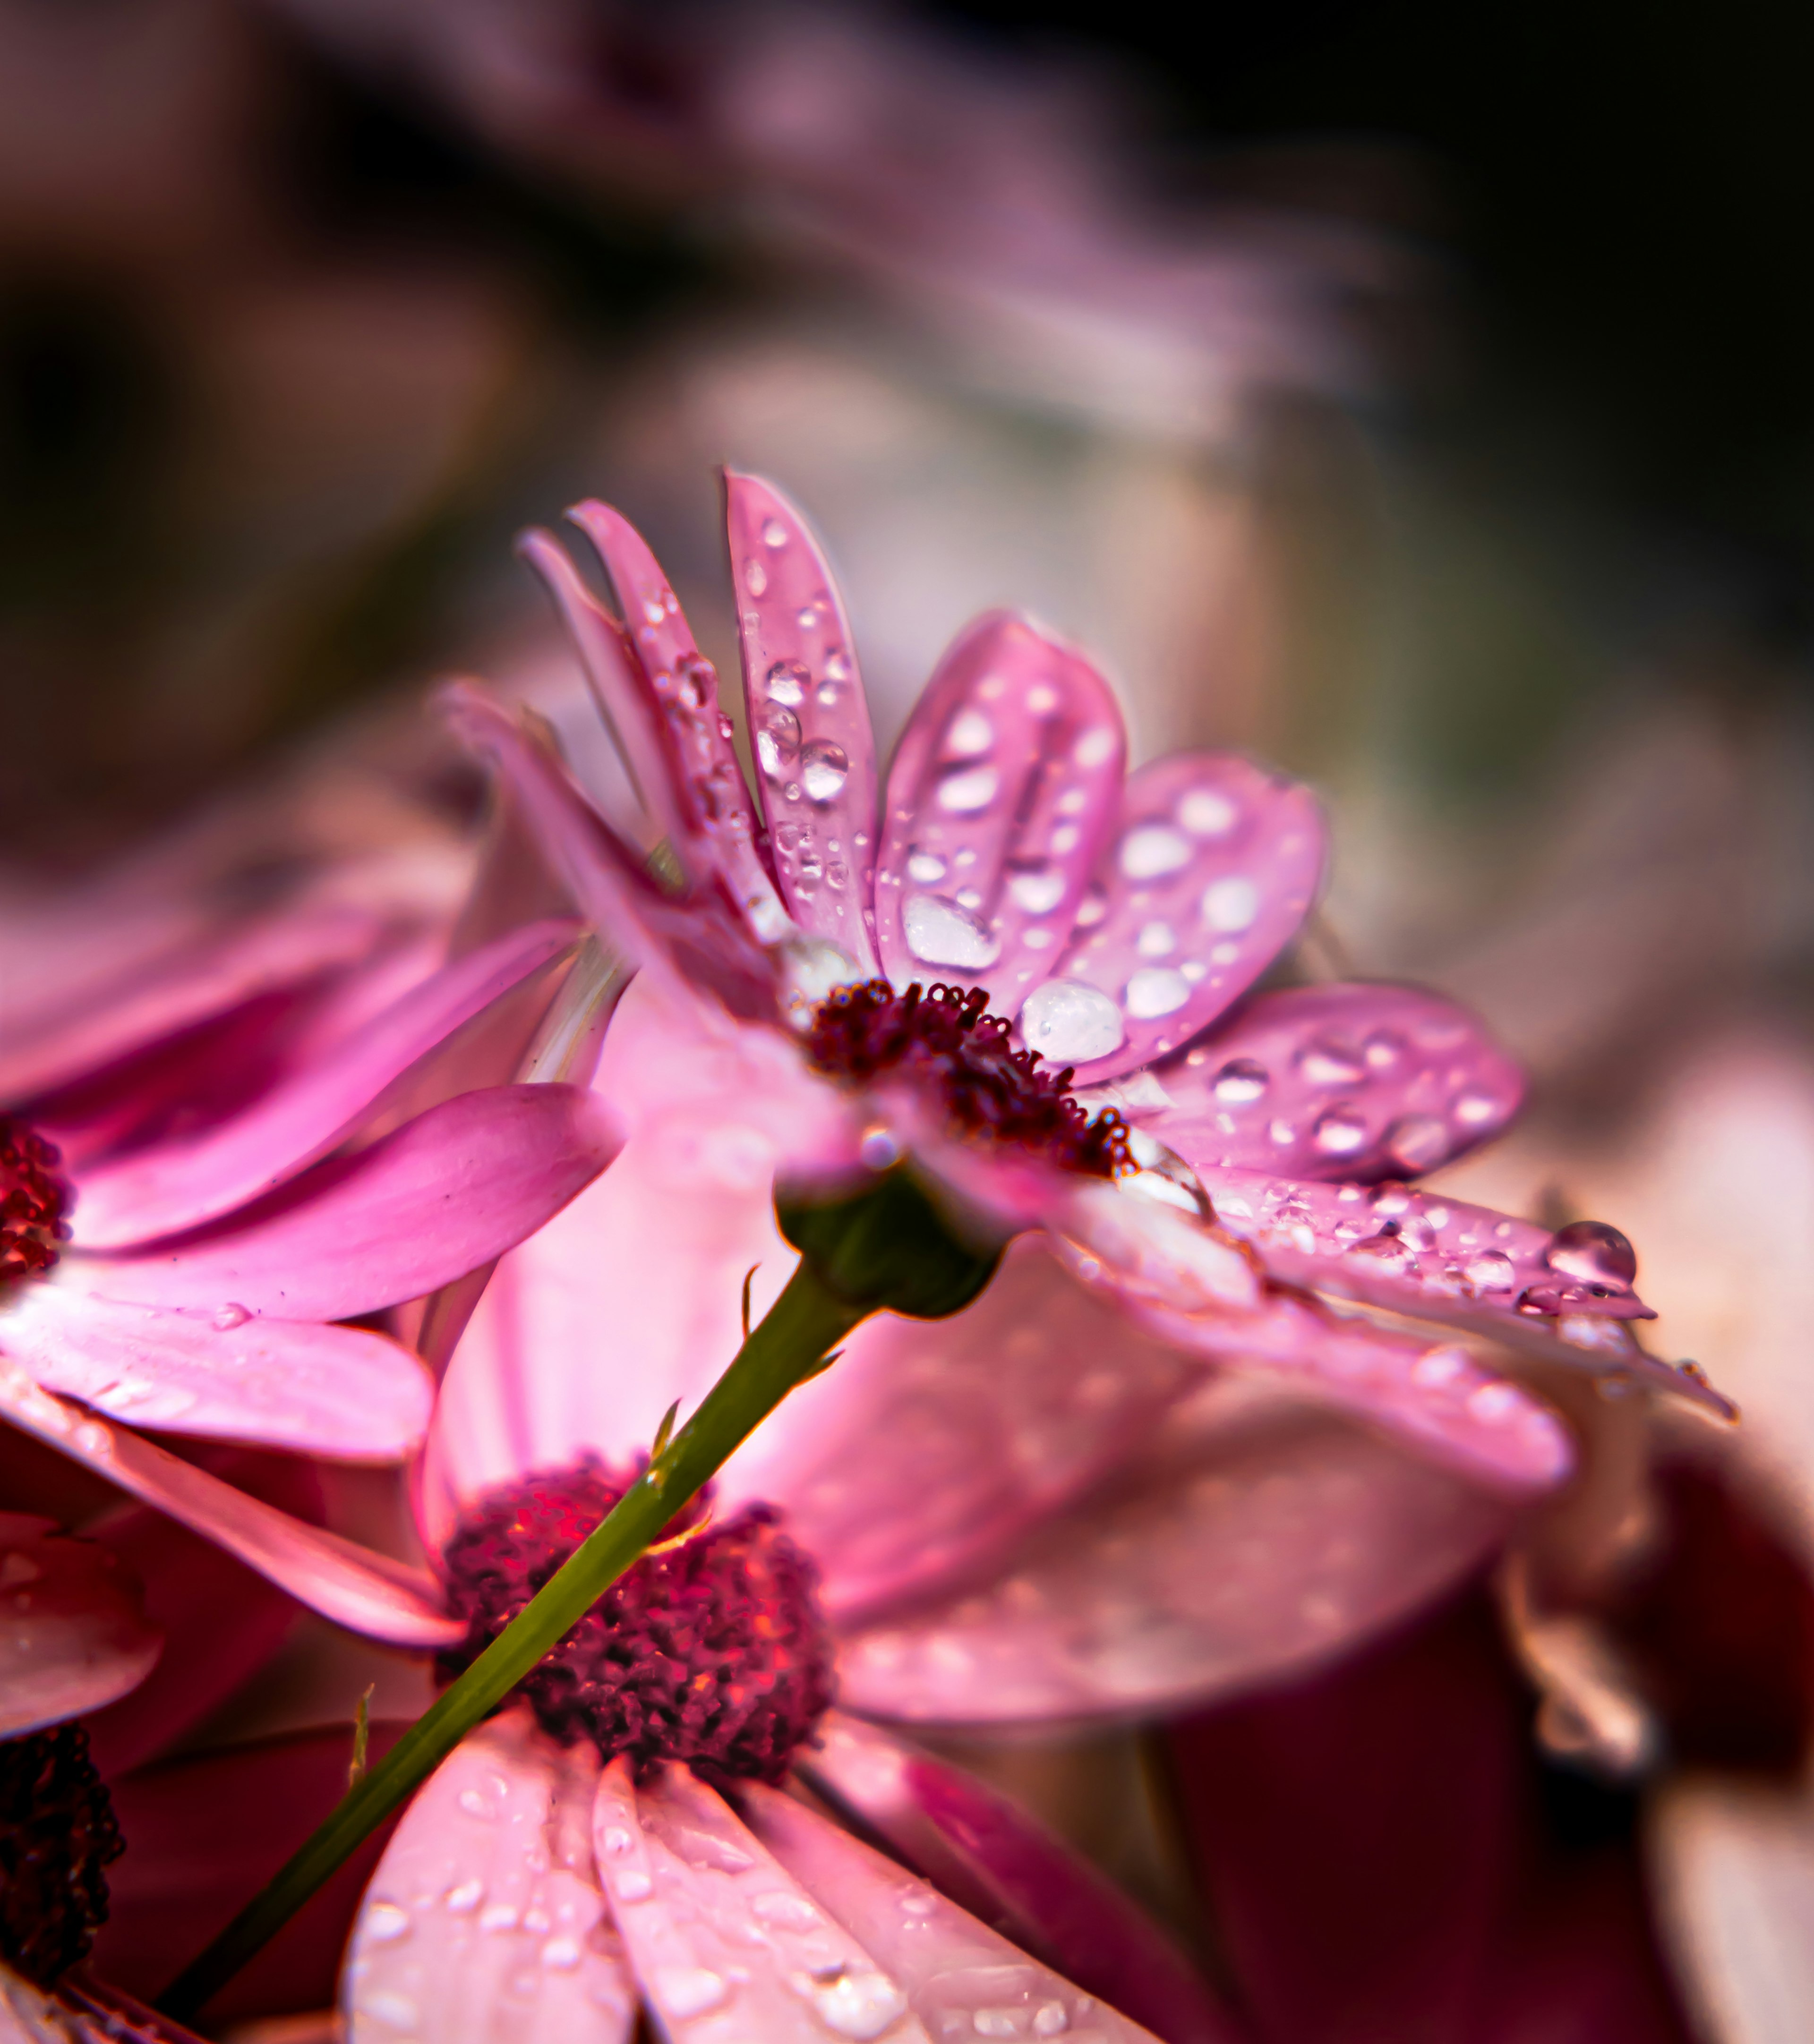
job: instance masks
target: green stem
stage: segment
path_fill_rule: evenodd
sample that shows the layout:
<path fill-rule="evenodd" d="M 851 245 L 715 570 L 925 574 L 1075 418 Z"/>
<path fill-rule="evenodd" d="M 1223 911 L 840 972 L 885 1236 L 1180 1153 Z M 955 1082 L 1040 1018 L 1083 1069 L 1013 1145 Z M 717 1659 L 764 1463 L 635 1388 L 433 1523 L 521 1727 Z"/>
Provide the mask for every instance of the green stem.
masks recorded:
<path fill-rule="evenodd" d="M 532 1601 L 359 1781 L 271 1881 L 168 1988 L 158 2005 L 167 2015 L 187 2022 L 288 1920 L 385 1819 L 400 1807 L 473 1727 L 491 1712 L 659 1535 L 666 1525 L 793 1388 L 817 1373 L 833 1347 L 873 1309 L 835 1296 L 803 1260 L 779 1297 L 686 1425 L 668 1442 L 644 1474 Z"/>

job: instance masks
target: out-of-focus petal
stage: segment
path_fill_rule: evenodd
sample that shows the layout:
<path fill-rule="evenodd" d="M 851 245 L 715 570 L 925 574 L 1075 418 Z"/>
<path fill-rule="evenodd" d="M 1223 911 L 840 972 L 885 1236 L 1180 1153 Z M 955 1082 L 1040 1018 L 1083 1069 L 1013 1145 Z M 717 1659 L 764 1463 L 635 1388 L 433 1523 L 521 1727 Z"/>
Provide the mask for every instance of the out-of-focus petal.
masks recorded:
<path fill-rule="evenodd" d="M 1009 1016 L 1053 971 L 1114 818 L 1124 762 L 1123 724 L 1113 692 L 1081 654 L 1005 612 L 978 620 L 953 644 L 916 705 L 890 770 L 875 885 L 875 915 L 883 969 L 898 989 L 913 979 L 990 988 L 993 1009 Z M 1045 1048 L 1025 1016 L 1022 1029 L 1034 1049 Z"/>
<path fill-rule="evenodd" d="M 162 1650 L 163 1635 L 145 1616 L 139 1584 L 115 1555 L 105 1546 L 60 1535 L 51 1522 L 25 1514 L 0 1512 L 0 1739 L 10 1739 L 42 1726 L 98 1709 L 136 1687 L 151 1670 Z"/>
<path fill-rule="evenodd" d="M 913 2015 L 931 2036 L 1096 2037 L 1112 2044 L 1135 2044 L 1150 2033 L 1078 1988 L 926 1885 L 801 1805 L 758 1783 L 744 1792 L 751 1829 L 776 1859 L 817 1901 L 864 1946 L 875 1964 L 900 1983 Z"/>
<path fill-rule="evenodd" d="M 840 1693 L 848 1707 L 883 1717 L 970 1723 L 1155 1713 L 1295 1674 L 1347 1650 L 1420 1607 L 1479 1564 L 1504 1537 L 1513 1515 L 1506 1500 L 1301 1402 L 1232 1381 L 1211 1387 L 1167 1420 L 1162 1433 L 1091 1499 L 1032 1532 L 982 1580 L 932 1600 L 910 1601 L 844 1634 Z"/>
<path fill-rule="evenodd" d="M 513 1247 L 557 1211 L 611 1162 L 623 1139 L 614 1118 L 595 1094 L 568 1085 L 486 1088 L 440 1104 L 360 1152 L 319 1163 L 247 1216 L 135 1254 L 67 1256 L 59 1270 L 67 1284 L 113 1299 L 217 1311 L 231 1307 L 292 1320 L 347 1318 L 429 1293 Z"/>
<path fill-rule="evenodd" d="M 868 710 L 850 628 L 836 582 L 815 537 L 797 508 L 767 481 L 727 471 L 724 479 L 729 547 L 734 577 L 748 722 L 772 858 L 786 905 L 805 933 L 836 943 L 851 961 L 857 980 L 875 976 L 872 886 L 876 863 L 876 762 Z"/>
<path fill-rule="evenodd" d="M 1145 2024 L 1170 2044 L 1233 2044 L 1242 2033 L 1174 1942 L 1122 1892 L 1026 1812 L 978 1780 L 873 1727 L 835 1712 L 822 1722 L 815 1744 L 796 1762 L 811 1787 L 857 1817 L 948 1898 L 1013 1935 L 1018 1945 L 1057 1965 L 1069 1981 Z"/>
<path fill-rule="evenodd" d="M 525 1712 L 513 1712 L 472 1731 L 421 1788 L 403 1814 L 360 1904 L 349 1948 L 342 1994 L 349 2043 L 500 2044 L 500 2039 L 546 2039 L 551 2044 L 615 2044 L 631 2034 L 636 2000 L 593 1869 L 590 1819 L 598 1759 L 584 1741 L 563 1751 L 536 1729 Z"/>
<path fill-rule="evenodd" d="M 1055 1063 L 1075 1065 L 1079 1085 L 1097 1083 L 1165 1055 L 1189 1042 L 1248 987 L 1294 935 L 1315 897 L 1324 865 L 1325 825 L 1310 792 L 1232 755 L 1175 755 L 1145 766 L 1127 781 L 1114 840 L 1105 850 L 1078 920 L 1078 928 L 1032 1014 L 1020 1016 L 1022 1037 Z"/>
<path fill-rule="evenodd" d="M 1297 1178 L 1363 1180 L 1415 1176 L 1447 1163 L 1501 1131 L 1521 1102 L 1524 1081 L 1518 1068 L 1466 1009 L 1414 988 L 1354 984 L 1297 988 L 1264 994 L 1152 1075 L 1171 1104 L 1141 1122 L 1193 1166 L 1235 1166 Z"/>
<path fill-rule="evenodd" d="M 631 1963 L 670 2044 L 731 2044 L 731 2039 L 813 2039 L 828 2034 L 859 2044 L 886 2034 L 903 2044 L 928 2044 L 901 1986 L 775 1860 L 717 1793 L 671 1764 L 643 1787 L 633 1786 L 628 1762 L 620 1758 L 603 1772 L 594 1812 L 594 1854 Z"/>
<path fill-rule="evenodd" d="M 80 1178 L 78 1231 L 83 1248 L 104 1250 L 176 1232 L 213 1219 L 276 1185 L 331 1149 L 353 1131 L 382 1089 L 423 1055 L 548 960 L 575 935 L 571 922 L 544 921 L 506 935 L 448 966 L 244 1113 L 198 1139 L 166 1143 L 83 1172 Z"/>

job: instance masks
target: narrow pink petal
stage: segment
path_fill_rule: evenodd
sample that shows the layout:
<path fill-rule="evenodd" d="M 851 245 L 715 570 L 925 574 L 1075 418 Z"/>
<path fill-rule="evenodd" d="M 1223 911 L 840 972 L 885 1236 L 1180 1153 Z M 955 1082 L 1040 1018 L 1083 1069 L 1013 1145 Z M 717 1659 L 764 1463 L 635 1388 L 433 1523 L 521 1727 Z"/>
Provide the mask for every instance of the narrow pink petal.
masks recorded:
<path fill-rule="evenodd" d="M 974 623 L 947 651 L 914 709 L 890 769 L 875 889 L 875 916 L 883 969 L 897 987 L 915 979 L 990 987 L 994 1009 L 1009 1016 L 1054 969 L 1114 819 L 1125 755 L 1120 708 L 1105 682 L 1080 654 L 1013 615 L 995 613 Z"/>
<path fill-rule="evenodd" d="M 797 1802 L 758 1783 L 744 1791 L 751 1828 L 782 1867 L 869 1952 L 876 1965 L 901 1984 L 912 2012 L 930 2036 L 1091 2037 L 1110 2044 L 1135 2044 L 1151 2034 L 1076 1987 L 932 1888 Z"/>
<path fill-rule="evenodd" d="M 137 1686 L 149 1673 L 163 1649 L 163 1635 L 146 1616 L 140 1584 L 111 1550 L 94 1543 L 61 1536 L 51 1522 L 21 1513 L 0 1512 L 0 1739 L 10 1739 L 40 1727 L 101 1708 Z"/>
<path fill-rule="evenodd" d="M 668 2044 L 732 2044 L 734 2039 L 809 2039 L 828 2034 L 859 2043 L 885 2034 L 902 2044 L 928 2044 L 900 1985 L 776 1861 L 718 1795 L 680 1766 L 667 1765 L 647 1785 L 634 1786 L 627 1762 L 620 1758 L 601 1776 L 593 1822 L 596 1862 L 631 1964 Z"/>
<path fill-rule="evenodd" d="M 1080 1085 L 1098 1082 L 1163 1056 L 1189 1041 L 1250 986 L 1297 932 L 1319 888 L 1324 862 L 1325 829 L 1315 800 L 1303 786 L 1279 779 L 1234 755 L 1177 755 L 1145 766 L 1126 783 L 1117 829 L 1077 917 L 1077 932 L 1020 1030 L 1025 1041 L 1055 1063 L 1074 1065 Z"/>
<path fill-rule="evenodd" d="M 563 1751 L 536 1729 L 525 1712 L 513 1712 L 472 1731 L 417 1792 L 402 1816 L 363 1898 L 349 1945 L 341 1994 L 349 2044 L 496 2044 L 500 2038 L 541 2038 L 560 2044 L 617 2044 L 630 2035 L 636 2014 L 635 1994 L 593 1869 L 590 1818 L 599 1762 L 585 1742 Z"/>
<path fill-rule="evenodd" d="M 596 1095 L 569 1085 L 484 1088 L 438 1105 L 362 1151 L 318 1164 L 245 1216 L 136 1254 L 67 1256 L 59 1270 L 70 1285 L 105 1297 L 216 1313 L 233 1308 L 290 1320 L 339 1320 L 426 1294 L 511 1247 L 555 1212 L 610 1162 L 622 1140 L 614 1119 Z"/>
<path fill-rule="evenodd" d="M 867 980 L 877 974 L 872 893 L 876 862 L 876 760 L 868 711 L 849 624 L 836 583 L 820 546 L 798 509 L 766 480 L 727 471 L 724 479 L 730 558 L 739 586 L 737 609 L 747 720 L 773 860 L 786 905 L 803 932 L 837 945 L 851 962 L 853 978 Z"/>
<path fill-rule="evenodd" d="M 444 1646 L 462 1636 L 462 1627 L 441 1609 L 437 1585 L 425 1574 L 291 1517 L 122 1427 L 64 1403 L 41 1390 L 17 1366 L 0 1367 L 0 1416 L 106 1477 L 110 1481 L 221 1546 L 304 1604 L 349 1628 L 398 1645 L 427 1647 Z"/>
<path fill-rule="evenodd" d="M 1021 1946 L 1055 1965 L 1074 1984 L 1147 2025 L 1170 2044 L 1232 2044 L 1241 2032 L 1212 1996 L 1197 1968 L 1141 1908 L 1044 1827 L 985 1783 L 876 1727 L 835 1711 L 822 1723 L 817 1742 L 797 1763 L 813 1788 L 861 1819 L 864 1827 L 954 1901 L 1012 1934 Z"/>
<path fill-rule="evenodd" d="M 625 636 L 660 705 L 672 782 L 690 828 L 713 845 L 721 876 L 755 937 L 764 943 L 787 936 L 792 925 L 757 846 L 755 820 L 731 740 L 731 726 L 719 707 L 716 671 L 699 651 L 667 579 L 639 533 L 613 509 L 591 499 L 573 508 L 567 515 L 588 535 L 605 564 L 625 613 Z"/>
<path fill-rule="evenodd" d="M 1346 1651 L 1437 1596 L 1482 1562 L 1503 1539 L 1514 1514 L 1508 1500 L 1315 1407 L 1239 1381 L 1225 1381 L 1199 1394 L 1090 1500 L 1035 1530 L 1001 1560 L 991 1579 L 882 1613 L 844 1639 L 840 1693 L 848 1707 L 878 1716 L 967 1724 L 1159 1714 L 1291 1677 Z"/>
<path fill-rule="evenodd" d="M 545 921 L 509 933 L 441 970 L 246 1112 L 198 1139 L 171 1141 L 82 1173 L 79 1186 L 78 1238 L 83 1248 L 102 1250 L 144 1241 L 211 1220 L 275 1185 L 330 1150 L 352 1132 L 384 1088 L 425 1053 L 548 961 L 576 934 L 571 921 Z"/>

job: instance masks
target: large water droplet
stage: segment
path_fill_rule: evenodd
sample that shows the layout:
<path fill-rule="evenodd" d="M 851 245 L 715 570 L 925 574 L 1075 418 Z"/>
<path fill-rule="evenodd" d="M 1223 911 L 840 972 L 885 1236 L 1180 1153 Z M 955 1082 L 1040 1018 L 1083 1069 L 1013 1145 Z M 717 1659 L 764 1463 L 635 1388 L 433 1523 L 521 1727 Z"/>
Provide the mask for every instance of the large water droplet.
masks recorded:
<path fill-rule="evenodd" d="M 1312 1142 L 1316 1149 L 1332 1156 L 1351 1156 L 1366 1147 L 1369 1127 L 1365 1116 L 1351 1105 L 1342 1102 L 1329 1108 L 1317 1120 L 1312 1131 Z"/>
<path fill-rule="evenodd" d="M 936 852 L 917 848 L 909 854 L 906 863 L 907 874 L 910 878 L 923 886 L 934 886 L 944 878 L 947 870 L 947 863 L 943 856 Z"/>
<path fill-rule="evenodd" d="M 764 544 L 772 550 L 778 550 L 788 544 L 789 533 L 787 527 L 778 519 L 771 517 L 766 521 L 762 529 L 762 536 Z"/>
<path fill-rule="evenodd" d="M 997 795 L 1000 778 L 994 767 L 985 765 L 967 769 L 947 775 L 939 784 L 936 798 L 939 807 L 949 813 L 965 814 L 975 813 L 986 808 Z"/>
<path fill-rule="evenodd" d="M 1136 972 L 1128 981 L 1125 993 L 1126 1009 L 1134 1018 L 1145 1020 L 1156 1019 L 1175 1012 L 1186 1004 L 1191 993 L 1190 982 L 1178 971 L 1167 967 L 1148 967 Z"/>
<path fill-rule="evenodd" d="M 1177 948 L 1176 934 L 1167 923 L 1155 920 L 1145 924 L 1140 930 L 1136 939 L 1136 948 L 1140 956 L 1150 959 L 1166 957 Z"/>
<path fill-rule="evenodd" d="M 1488 1250 L 1472 1257 L 1465 1267 L 1464 1274 L 1468 1282 L 1479 1290 L 1490 1292 L 1511 1290 L 1516 1276 L 1511 1259 L 1500 1251 Z"/>
<path fill-rule="evenodd" d="M 968 970 L 980 970 L 995 962 L 1000 954 L 1000 942 L 974 913 L 943 897 L 928 893 L 917 893 L 909 897 L 903 910 L 903 929 L 909 947 L 916 957 L 926 964 L 953 966 Z"/>
<path fill-rule="evenodd" d="M 1392 1160 L 1409 1171 L 1419 1172 L 1432 1168 L 1446 1157 L 1451 1147 L 1448 1129 L 1443 1121 L 1428 1116 L 1401 1116 L 1387 1132 L 1385 1147 Z"/>
<path fill-rule="evenodd" d="M 1298 1068 L 1309 1084 L 1318 1086 L 1355 1085 L 1365 1077 L 1365 1067 L 1359 1057 L 1344 1047 L 1325 1039 L 1316 1039 L 1299 1053 Z"/>
<path fill-rule="evenodd" d="M 1355 1243 L 1345 1253 L 1347 1257 L 1380 1275 L 1398 1276 L 1409 1273 L 1415 1260 L 1409 1245 L 1397 1234 L 1382 1232 Z"/>
<path fill-rule="evenodd" d="M 1062 871 L 1053 869 L 1016 871 L 1008 879 L 1008 891 L 1013 901 L 1029 915 L 1045 915 L 1058 906 L 1065 892 L 1066 881 Z"/>
<path fill-rule="evenodd" d="M 899 1988 L 885 1976 L 875 1972 L 850 1973 L 813 1989 L 811 1998 L 815 2011 L 826 2026 L 837 2034 L 863 2044 L 882 2034 L 906 2009 L 906 1998 Z"/>
<path fill-rule="evenodd" d="M 1086 732 L 1078 738 L 1073 747 L 1072 758 L 1076 765 L 1086 769 L 1093 769 L 1106 763 L 1115 753 L 1117 744 L 1117 732 L 1109 726 L 1098 726 Z"/>
<path fill-rule="evenodd" d="M 245 1305 L 229 1301 L 217 1309 L 212 1317 L 212 1324 L 216 1329 L 226 1331 L 243 1325 L 252 1317 L 250 1311 Z"/>
<path fill-rule="evenodd" d="M 773 704 L 764 711 L 756 733 L 755 745 L 759 766 L 766 777 L 774 782 L 784 782 L 791 776 L 800 751 L 801 728 L 799 720 L 792 710 Z"/>
<path fill-rule="evenodd" d="M 1251 1059 L 1239 1058 L 1228 1061 L 1220 1069 L 1211 1085 L 1215 1098 L 1229 1105 L 1248 1105 L 1263 1097 L 1270 1082 L 1270 1076 L 1265 1066 Z"/>
<path fill-rule="evenodd" d="M 821 738 L 811 740 L 801 749 L 799 757 L 801 782 L 809 798 L 819 804 L 830 801 L 841 793 L 848 778 L 849 763 L 845 750 L 831 740 Z"/>
<path fill-rule="evenodd" d="M 1603 1223 L 1585 1220 L 1570 1223 L 1555 1233 L 1543 1254 L 1548 1267 L 1586 1283 L 1618 1292 L 1629 1291 L 1636 1278 L 1637 1263 L 1634 1246 L 1620 1231 Z"/>
<path fill-rule="evenodd" d="M 387 1900 L 369 1900 L 363 1911 L 361 1926 L 364 1937 L 369 1941 L 383 1943 L 394 1942 L 406 1935 L 411 1928 L 411 1918 L 408 1910 Z"/>
<path fill-rule="evenodd" d="M 708 1968 L 674 1965 L 654 1969 L 653 1986 L 656 2000 L 668 2014 L 683 2021 L 721 2006 L 728 1997 L 728 1984 L 721 1976 Z"/>
<path fill-rule="evenodd" d="M 954 719 L 945 734 L 944 751 L 947 756 L 953 758 L 971 758 L 987 752 L 994 743 L 995 732 L 989 718 L 975 708 L 966 708 Z"/>
<path fill-rule="evenodd" d="M 1176 830 L 1165 824 L 1147 824 L 1135 827 L 1124 836 L 1119 850 L 1119 863 L 1123 874 L 1133 881 L 1155 878 L 1178 871 L 1189 864 L 1193 855 L 1189 841 Z"/>
<path fill-rule="evenodd" d="M 771 701 L 796 708 L 803 701 L 810 679 L 810 670 L 798 660 L 779 660 L 771 665 L 765 677 L 767 692 Z"/>
<path fill-rule="evenodd" d="M 1204 921 L 1213 929 L 1226 933 L 1237 933 L 1250 928 L 1257 917 L 1259 905 L 1259 891 L 1252 881 L 1243 877 L 1229 877 L 1214 882 L 1205 889 L 1199 905 Z"/>
<path fill-rule="evenodd" d="M 1238 808 L 1228 797 L 1216 790 L 1196 790 L 1186 793 L 1178 804 L 1177 813 L 1179 823 L 1195 836 L 1220 836 L 1232 829 L 1238 817 Z"/>
<path fill-rule="evenodd" d="M 1124 1039 L 1124 1017 L 1119 1006 L 1102 990 L 1078 980 L 1055 979 L 1046 982 L 1030 993 L 1020 1011 L 1020 1032 L 1026 1045 L 1055 1064 L 1082 1064 L 1110 1055 Z"/>

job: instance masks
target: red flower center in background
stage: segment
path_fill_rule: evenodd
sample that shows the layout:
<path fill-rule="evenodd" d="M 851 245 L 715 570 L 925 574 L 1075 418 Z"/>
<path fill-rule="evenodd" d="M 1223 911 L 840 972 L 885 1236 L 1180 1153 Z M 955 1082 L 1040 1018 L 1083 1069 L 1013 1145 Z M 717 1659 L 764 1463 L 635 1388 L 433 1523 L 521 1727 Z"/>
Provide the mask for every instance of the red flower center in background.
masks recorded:
<path fill-rule="evenodd" d="M 1059 1167 L 1109 1178 L 1131 1168 L 1126 1127 L 1113 1111 L 1090 1118 L 1070 1092 L 1071 1068 L 1040 1072 L 1039 1053 L 1009 1048 L 1009 1023 L 987 1012 L 987 992 L 936 984 L 924 990 L 917 982 L 899 994 L 880 979 L 836 991 L 819 1006 L 805 1041 L 807 1055 L 817 1069 L 863 1085 L 900 1076 L 936 1091 L 952 1123 L 964 1133 L 1042 1153 Z"/>
<path fill-rule="evenodd" d="M 628 1753 L 640 1772 L 660 1759 L 682 1761 L 720 1788 L 749 1778 L 777 1782 L 832 1698 L 832 1645 L 816 1599 L 817 1570 L 781 1530 L 779 1513 L 766 1504 L 746 1506 L 723 1524 L 701 1523 L 698 1498 L 669 1531 L 674 1544 L 644 1557 L 621 1578 L 520 1686 L 544 1727 L 563 1743 L 590 1737 L 607 1760 Z M 491 1493 L 463 1517 L 443 1554 L 452 1608 L 468 1625 L 467 1639 L 439 1662 L 447 1679 L 462 1671 L 524 1607 L 612 1508 L 632 1482 L 591 1458 L 575 1469 L 539 1474 Z"/>
<path fill-rule="evenodd" d="M 0 1957 L 20 1973 L 46 1987 L 86 1957 L 107 1913 L 107 1889 L 102 1869 L 125 1850 L 109 1796 L 89 1758 L 86 1732 L 78 1725 L 66 1723 L 0 1743 Z"/>
<path fill-rule="evenodd" d="M 54 1170 L 60 1160 L 60 1151 L 25 1124 L 13 1117 L 0 1116 L 0 1289 L 10 1281 L 48 1270 L 58 1259 L 57 1243 L 68 1237 L 63 1218 L 70 1204 L 70 1188 Z"/>

